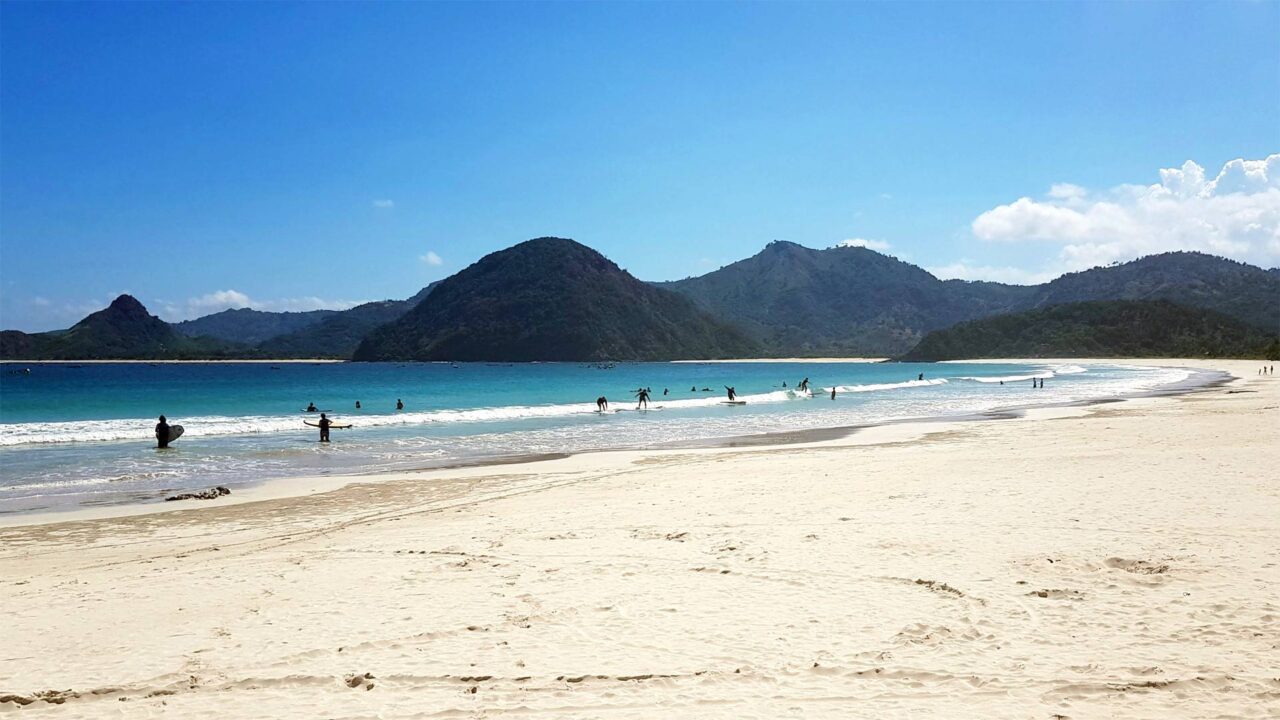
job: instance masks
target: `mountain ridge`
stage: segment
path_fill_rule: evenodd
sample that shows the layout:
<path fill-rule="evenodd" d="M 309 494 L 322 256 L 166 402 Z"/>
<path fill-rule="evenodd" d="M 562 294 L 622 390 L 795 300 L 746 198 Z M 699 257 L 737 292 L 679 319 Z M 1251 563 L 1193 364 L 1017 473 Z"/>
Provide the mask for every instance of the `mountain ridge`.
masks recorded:
<path fill-rule="evenodd" d="M 950 328 L 931 332 L 914 349 L 897 359 L 914 362 L 990 358 L 1135 357 L 1248 357 L 1280 359 L 1280 338 L 1215 310 L 1190 308 L 1162 299 L 1158 300 L 1104 300 L 1066 303 L 960 323 Z"/>
<path fill-rule="evenodd" d="M 563 360 L 658 360 L 745 356 L 758 349 L 746 336 L 710 317 L 688 299 L 640 281 L 591 248 L 568 239 L 543 236 L 488 255 L 439 284 L 423 302 L 396 321 L 372 332 L 354 353 L 354 360 L 552 361 Z"/>

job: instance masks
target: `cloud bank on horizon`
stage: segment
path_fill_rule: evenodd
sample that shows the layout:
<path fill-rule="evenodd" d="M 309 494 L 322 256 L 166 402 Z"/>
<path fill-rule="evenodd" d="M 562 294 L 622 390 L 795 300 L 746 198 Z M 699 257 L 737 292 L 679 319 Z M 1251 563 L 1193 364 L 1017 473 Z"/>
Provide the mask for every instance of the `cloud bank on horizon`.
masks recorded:
<path fill-rule="evenodd" d="M 230 309 L 250 308 L 263 311 L 290 312 L 302 312 L 324 309 L 345 310 L 368 301 L 362 300 L 326 299 L 314 296 L 268 300 L 256 300 L 244 293 L 228 288 L 178 302 L 157 299 L 156 314 L 166 321 L 174 322 L 196 318 Z"/>
<path fill-rule="evenodd" d="M 1160 182 L 1152 185 L 1125 184 L 1101 192 L 1066 183 L 1054 184 L 1042 199 L 1023 197 L 980 214 L 971 224 L 972 236 L 989 243 L 1039 243 L 1057 246 L 1056 261 L 1037 272 L 1018 268 L 975 265 L 965 261 L 930 269 L 941 277 L 1017 282 L 1041 282 L 1068 272 L 1167 251 L 1196 250 L 1272 268 L 1280 261 L 1280 153 L 1258 160 L 1236 159 L 1226 163 L 1211 180 L 1203 167 L 1190 159 L 1180 167 L 1159 170 Z"/>

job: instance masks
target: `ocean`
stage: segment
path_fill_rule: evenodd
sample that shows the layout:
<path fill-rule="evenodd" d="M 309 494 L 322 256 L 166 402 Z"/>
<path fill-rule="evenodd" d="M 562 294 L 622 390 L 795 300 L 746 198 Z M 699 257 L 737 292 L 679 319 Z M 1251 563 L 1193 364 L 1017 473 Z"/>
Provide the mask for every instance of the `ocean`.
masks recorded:
<path fill-rule="evenodd" d="M 1001 409 L 1122 397 L 1201 380 L 1188 370 L 1125 364 L 804 363 L 756 362 L 748 363 L 458 363 L 189 363 L 0 364 L 0 514 L 158 501 L 173 493 L 224 485 L 232 489 L 268 479 L 428 467 L 530 455 L 618 448 L 652 448 L 758 434 L 867 425 L 919 418 L 963 417 Z M 332 431 L 332 443 L 319 444 L 317 429 L 303 425 L 310 402 L 353 429 Z M 152 430 L 160 413 L 186 431 L 168 450 L 156 449 Z M 634 390 L 652 388 L 650 410 L 637 412 Z M 743 405 L 727 405 L 725 386 L 734 386 Z M 596 413 L 596 397 L 608 397 L 610 412 Z M 798 392 L 797 385 L 807 376 L 813 394 Z M 1044 389 L 1033 389 L 1032 377 L 1045 379 Z"/>

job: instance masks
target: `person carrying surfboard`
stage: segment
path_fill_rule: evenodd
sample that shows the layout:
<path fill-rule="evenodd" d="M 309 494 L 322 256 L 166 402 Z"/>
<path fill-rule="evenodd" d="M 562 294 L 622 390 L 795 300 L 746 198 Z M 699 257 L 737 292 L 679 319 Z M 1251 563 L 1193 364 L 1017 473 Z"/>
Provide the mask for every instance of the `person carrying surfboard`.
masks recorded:
<path fill-rule="evenodd" d="M 330 427 L 331 423 L 325 413 L 321 413 L 318 423 L 320 434 L 320 442 L 326 443 L 330 441 Z"/>
<path fill-rule="evenodd" d="M 170 427 L 164 415 L 160 415 L 159 421 L 155 427 L 155 434 L 159 448 L 167 448 L 170 438 Z"/>

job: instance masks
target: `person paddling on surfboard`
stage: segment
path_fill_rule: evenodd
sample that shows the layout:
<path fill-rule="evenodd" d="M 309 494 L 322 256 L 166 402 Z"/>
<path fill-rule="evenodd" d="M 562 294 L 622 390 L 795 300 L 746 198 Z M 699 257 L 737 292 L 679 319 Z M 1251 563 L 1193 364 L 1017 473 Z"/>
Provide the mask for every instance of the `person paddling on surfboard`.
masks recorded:
<path fill-rule="evenodd" d="M 159 448 L 167 448 L 170 438 L 170 427 L 164 415 L 160 415 L 159 421 L 155 427 L 155 434 Z"/>
<path fill-rule="evenodd" d="M 315 402 L 311 402 L 308 406 L 305 411 L 308 412 L 317 412 L 317 408 L 314 403 Z"/>
<path fill-rule="evenodd" d="M 318 424 L 320 432 L 320 442 L 325 443 L 330 442 L 330 429 L 331 421 L 327 418 L 325 413 L 321 413 Z"/>

